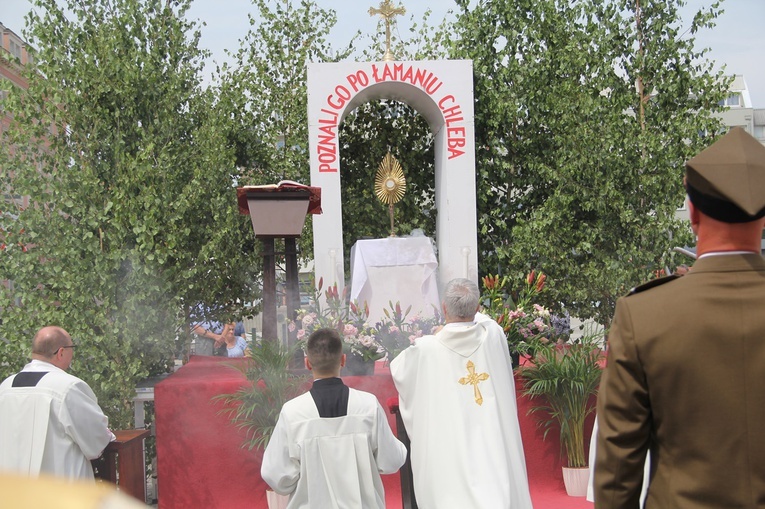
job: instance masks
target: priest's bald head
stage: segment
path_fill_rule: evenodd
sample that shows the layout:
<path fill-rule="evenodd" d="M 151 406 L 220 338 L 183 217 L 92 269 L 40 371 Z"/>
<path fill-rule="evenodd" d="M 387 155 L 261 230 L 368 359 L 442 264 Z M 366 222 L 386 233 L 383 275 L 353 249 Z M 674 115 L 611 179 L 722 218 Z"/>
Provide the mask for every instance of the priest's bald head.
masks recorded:
<path fill-rule="evenodd" d="M 480 293 L 478 287 L 473 281 L 463 278 L 457 278 L 452 280 L 447 284 L 442 302 L 442 310 L 444 314 L 446 323 L 463 322 L 472 322 L 479 307 Z"/>
<path fill-rule="evenodd" d="M 312 371 L 315 379 L 324 378 L 335 377 L 339 376 L 341 367 L 345 365 L 346 356 L 343 352 L 343 342 L 337 330 L 328 328 L 324 328 L 314 331 L 309 337 L 306 344 L 306 353 L 305 364 L 306 368 Z"/>
<path fill-rule="evenodd" d="M 761 233 L 765 219 L 765 147 L 741 128 L 734 128 L 686 163 L 685 185 L 688 194 L 691 225 L 694 232 L 698 237 L 697 256 L 708 252 L 745 251 L 760 252 Z"/>
<path fill-rule="evenodd" d="M 73 358 L 74 343 L 67 331 L 60 327 L 54 326 L 46 326 L 39 330 L 32 340 L 32 358 L 48 362 L 66 371 L 70 366 Z"/>

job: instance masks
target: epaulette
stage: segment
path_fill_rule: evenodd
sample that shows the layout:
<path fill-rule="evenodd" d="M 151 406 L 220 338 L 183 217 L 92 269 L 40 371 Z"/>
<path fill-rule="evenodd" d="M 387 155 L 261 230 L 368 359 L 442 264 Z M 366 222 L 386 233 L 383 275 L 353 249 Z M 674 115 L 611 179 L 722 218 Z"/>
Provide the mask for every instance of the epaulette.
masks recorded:
<path fill-rule="evenodd" d="M 679 275 L 673 274 L 668 276 L 657 278 L 635 287 L 629 292 L 628 296 L 636 294 L 664 284 L 673 280 L 683 277 Z"/>

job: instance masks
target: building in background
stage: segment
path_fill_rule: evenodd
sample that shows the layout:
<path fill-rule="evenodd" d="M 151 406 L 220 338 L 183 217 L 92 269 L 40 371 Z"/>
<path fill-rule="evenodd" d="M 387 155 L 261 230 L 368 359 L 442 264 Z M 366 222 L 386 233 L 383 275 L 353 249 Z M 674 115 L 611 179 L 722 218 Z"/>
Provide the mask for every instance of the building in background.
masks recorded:
<path fill-rule="evenodd" d="M 2 112 L 2 119 L 0 123 L 0 134 L 6 129 L 9 123 L 9 118 L 2 105 L 3 101 L 15 86 L 25 90 L 28 86 L 28 82 L 22 75 L 24 67 L 33 62 L 33 50 L 14 32 L 0 22 L 0 112 Z"/>
<path fill-rule="evenodd" d="M 28 81 L 22 76 L 24 67 L 33 63 L 33 50 L 14 32 L 0 23 L 0 138 L 9 126 L 11 119 L 5 110 L 3 102 L 14 88 L 19 88 L 24 90 L 28 89 Z M 28 205 L 28 197 L 15 196 L 8 193 L 8 189 L 3 189 L 2 209 L 0 214 L 5 213 L 7 209 L 12 209 L 16 207 L 5 207 L 6 204 L 25 207 Z"/>
<path fill-rule="evenodd" d="M 750 94 L 745 79 L 743 75 L 735 75 L 732 83 L 730 87 L 728 95 L 721 105 L 726 107 L 725 111 L 721 112 L 719 116 L 728 129 L 735 127 L 741 127 L 765 145 L 765 105 L 761 108 L 755 108 L 751 101 Z"/>
<path fill-rule="evenodd" d="M 724 133 L 734 127 L 740 127 L 759 140 L 761 144 L 765 145 L 765 108 L 753 108 L 748 86 L 743 75 L 734 75 L 727 97 L 720 104 L 726 108 L 718 114 L 725 126 Z M 690 221 L 687 203 L 684 202 L 676 211 L 676 217 L 683 220 Z M 690 252 L 695 253 L 695 248 L 687 247 L 683 248 L 676 248 L 680 252 Z M 763 231 L 763 239 L 761 247 L 762 253 L 765 254 L 765 231 Z M 688 257 L 687 262 L 693 261 Z"/>

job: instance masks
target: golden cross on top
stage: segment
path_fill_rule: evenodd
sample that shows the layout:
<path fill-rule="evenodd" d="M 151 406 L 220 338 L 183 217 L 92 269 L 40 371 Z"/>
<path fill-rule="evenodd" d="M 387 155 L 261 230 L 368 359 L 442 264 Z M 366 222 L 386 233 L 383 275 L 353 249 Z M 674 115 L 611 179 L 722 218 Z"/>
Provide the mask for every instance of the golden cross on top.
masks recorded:
<path fill-rule="evenodd" d="M 475 367 L 473 361 L 468 361 L 467 364 L 468 375 L 459 379 L 459 383 L 463 385 L 473 385 L 475 401 L 479 406 L 482 405 L 483 399 L 478 386 L 479 383 L 488 379 L 490 374 L 484 373 L 477 374 L 475 371 Z"/>
<path fill-rule="evenodd" d="M 382 61 L 395 61 L 396 59 L 390 48 L 391 35 L 390 28 L 391 22 L 394 17 L 398 15 L 403 15 L 407 12 L 404 7 L 394 7 L 391 2 L 391 0 L 384 0 L 380 5 L 379 9 L 371 7 L 369 9 L 370 16 L 380 15 L 385 20 L 386 28 L 386 50 Z"/>

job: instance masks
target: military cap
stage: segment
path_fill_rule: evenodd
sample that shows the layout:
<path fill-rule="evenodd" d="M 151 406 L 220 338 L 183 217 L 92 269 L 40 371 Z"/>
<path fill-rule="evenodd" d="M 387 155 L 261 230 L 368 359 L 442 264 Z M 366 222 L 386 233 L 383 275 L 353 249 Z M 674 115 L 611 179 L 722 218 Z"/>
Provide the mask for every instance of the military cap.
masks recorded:
<path fill-rule="evenodd" d="M 690 201 L 695 207 L 708 216 L 723 222 L 732 223 L 740 223 L 752 221 L 765 216 L 765 147 L 743 129 L 736 126 L 710 146 L 686 163 L 686 188 Z"/>

